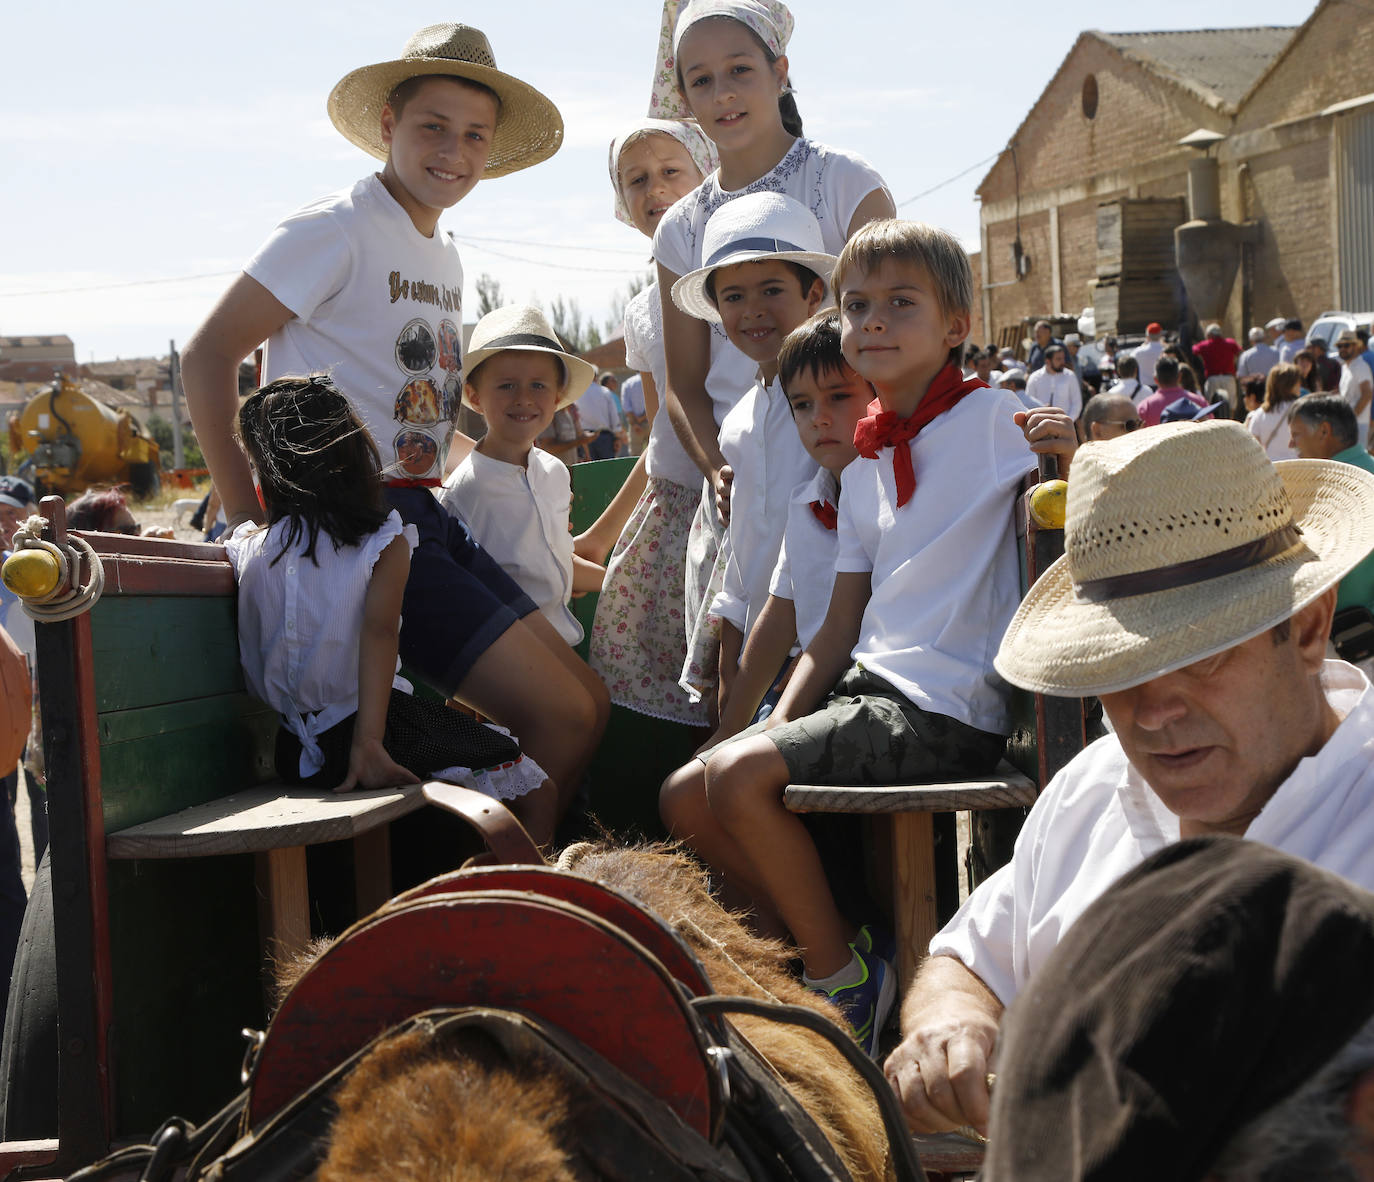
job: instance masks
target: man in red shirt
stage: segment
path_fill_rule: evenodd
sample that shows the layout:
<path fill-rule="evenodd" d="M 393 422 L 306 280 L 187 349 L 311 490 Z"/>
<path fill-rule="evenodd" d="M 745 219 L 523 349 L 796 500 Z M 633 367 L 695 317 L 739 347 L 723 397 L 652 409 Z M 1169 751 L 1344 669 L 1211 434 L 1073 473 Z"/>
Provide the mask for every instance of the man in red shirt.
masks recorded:
<path fill-rule="evenodd" d="M 1238 391 L 1236 377 L 1236 364 L 1242 350 L 1234 339 L 1224 337 L 1220 325 L 1214 323 L 1207 326 L 1205 339 L 1192 347 L 1192 351 L 1202 364 L 1205 376 L 1204 388 L 1209 402 L 1225 395 L 1233 413 L 1237 406 Z"/>

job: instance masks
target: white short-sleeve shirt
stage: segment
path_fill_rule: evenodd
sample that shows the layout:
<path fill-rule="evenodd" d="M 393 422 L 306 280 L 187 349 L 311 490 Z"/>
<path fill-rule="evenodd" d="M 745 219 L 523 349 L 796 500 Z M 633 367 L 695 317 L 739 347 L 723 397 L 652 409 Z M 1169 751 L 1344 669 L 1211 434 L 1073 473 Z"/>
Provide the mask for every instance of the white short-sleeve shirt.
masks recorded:
<path fill-rule="evenodd" d="M 1048 366 L 1043 366 L 1028 377 L 1026 385 L 1026 394 L 1041 405 L 1058 407 L 1075 420 L 1080 416 L 1082 409 L 1082 390 L 1080 379 L 1070 367 L 1056 373 L 1049 370 Z"/>
<path fill-rule="evenodd" d="M 425 238 L 374 173 L 346 190 L 309 204 L 283 221 L 243 269 L 294 314 L 267 342 L 263 364 L 264 383 L 284 376 L 328 372 L 362 419 L 379 449 L 384 476 L 439 481 L 460 403 L 462 383 L 462 265 L 452 239 L 440 230 Z"/>
<path fill-rule="evenodd" d="M 729 200 L 755 192 L 779 192 L 800 201 L 817 219 L 826 252 L 838 255 L 847 240 L 849 226 L 860 204 L 872 191 L 888 192 L 880 175 L 862 157 L 799 137 L 774 168 L 741 190 L 722 190 L 716 170 L 698 188 L 677 202 L 663 215 L 654 237 L 653 258 L 679 278 L 702 265 L 702 234 L 709 217 Z M 710 324 L 711 362 L 706 381 L 717 424 L 753 383 L 758 365 L 729 343 L 720 324 Z M 665 291 L 660 298 L 671 299 Z"/>
<path fill-rule="evenodd" d="M 712 612 L 737 627 L 746 637 L 766 602 L 787 519 L 787 507 L 792 489 L 814 476 L 819 466 L 803 446 L 780 381 L 766 386 L 760 381 L 729 411 L 721 425 L 719 440 L 722 453 L 733 470 L 728 533 L 730 543 L 723 588 L 712 603 Z"/>
<path fill-rule="evenodd" d="M 652 376 L 659 401 L 645 451 L 645 471 L 650 478 L 666 479 L 689 488 L 700 487 L 703 475 L 686 453 L 669 418 L 664 395 L 667 386 L 662 324 L 662 312 L 657 283 L 634 295 L 626 306 L 623 321 L 627 365 Z"/>
<path fill-rule="evenodd" d="M 526 468 L 494 459 L 473 450 L 447 479 L 438 497 L 447 510 L 463 519 L 478 542 L 535 603 L 564 640 L 575 646 L 583 637 L 583 629 L 567 605 L 572 593 L 573 541 L 570 529 L 571 485 L 569 471 L 562 461 L 537 447 L 531 448 Z"/>
<path fill-rule="evenodd" d="M 317 737 L 358 710 L 359 648 L 367 589 L 378 556 L 398 536 L 405 536 L 412 550 L 418 541 L 414 526 L 402 524 L 399 514 L 392 510 L 379 529 L 356 546 L 336 548 L 326 533 L 318 533 L 313 560 L 304 556 L 304 537 L 282 552 L 289 524 L 285 519 L 265 528 L 250 522 L 239 526 L 224 544 L 238 582 L 237 612 L 240 655 L 248 687 L 254 695 L 277 711 L 283 723 L 301 742 L 300 774 L 308 777 L 324 765 Z M 400 660 L 392 685 L 409 693 L 411 685 L 399 676 Z"/>
<path fill-rule="evenodd" d="M 989 733 L 1007 734 L 1009 726 L 1007 687 L 993 669 L 992 658 L 1020 599 L 1019 568 L 1013 524 L 1013 499 L 1023 476 L 1034 468 L 1034 457 L 1012 417 L 1023 405 L 1011 392 L 984 387 L 975 389 L 909 441 L 917 489 L 908 503 L 898 508 L 891 447 L 881 449 L 876 459 L 857 458 L 843 472 L 836 572 L 871 573 L 872 590 L 852 659 L 882 677 L 922 709 L 951 717 Z"/>
<path fill-rule="evenodd" d="M 788 502 L 785 532 L 769 589 L 770 595 L 793 601 L 798 645 L 804 649 L 810 645 L 828 613 L 833 588 L 838 541 L 837 529 L 826 528 L 813 511 L 813 502 L 821 502 L 837 507 L 840 496 L 835 476 L 822 467 L 811 480 L 797 486 Z"/>
<path fill-rule="evenodd" d="M 1180 839 L 1179 819 L 1165 807 L 1128 760 L 1115 735 L 1106 735 L 1075 757 L 1052 781 L 1036 801 L 1017 840 L 1012 860 L 976 889 L 953 919 L 931 942 L 930 953 L 955 956 L 980 977 L 1006 1006 L 1014 1000 L 1088 906 L 1122 875 L 1164 846 Z M 1357 668 L 1340 661 L 1326 661 L 1322 676 L 1327 699 L 1343 720 L 1318 753 L 1301 760 L 1248 827 L 1245 836 L 1306 859 L 1367 889 L 1374 889 L 1374 690 Z"/>
<path fill-rule="evenodd" d="M 1354 409 L 1360 400 L 1362 383 L 1374 383 L 1374 378 L 1367 363 L 1360 356 L 1355 356 L 1350 361 L 1342 363 L 1339 391 L 1342 398 Z M 1357 415 L 1357 423 L 1362 429 L 1360 433 L 1360 443 L 1364 445 L 1374 399 Z"/>

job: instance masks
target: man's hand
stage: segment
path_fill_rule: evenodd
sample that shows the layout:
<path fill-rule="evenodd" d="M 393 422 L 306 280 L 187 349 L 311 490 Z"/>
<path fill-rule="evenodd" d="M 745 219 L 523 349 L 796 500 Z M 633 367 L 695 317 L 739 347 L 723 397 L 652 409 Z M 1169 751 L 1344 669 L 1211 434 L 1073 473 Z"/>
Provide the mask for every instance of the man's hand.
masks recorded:
<path fill-rule="evenodd" d="M 722 524 L 728 526 L 730 519 L 730 501 L 733 478 L 733 468 L 727 464 L 713 471 L 711 481 L 715 496 L 717 511 Z"/>
<path fill-rule="evenodd" d="M 995 996 L 960 962 L 946 955 L 929 958 L 915 981 L 903 1007 L 904 1038 L 885 1063 L 885 1074 L 898 1095 L 910 1127 L 917 1132 L 941 1132 L 967 1125 L 987 1134 L 991 1093 L 987 1082 L 1002 1008 Z"/>

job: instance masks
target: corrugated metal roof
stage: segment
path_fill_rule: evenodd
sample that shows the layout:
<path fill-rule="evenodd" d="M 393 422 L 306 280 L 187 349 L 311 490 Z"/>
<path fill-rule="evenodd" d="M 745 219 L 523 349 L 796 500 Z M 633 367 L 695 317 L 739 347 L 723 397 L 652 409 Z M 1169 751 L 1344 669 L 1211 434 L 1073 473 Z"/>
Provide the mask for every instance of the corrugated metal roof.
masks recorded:
<path fill-rule="evenodd" d="M 1268 26 L 1247 28 L 1127 33 L 1093 32 L 1097 36 L 1149 70 L 1168 77 L 1194 91 L 1214 105 L 1233 111 L 1262 73 L 1293 36 L 1298 26 Z"/>

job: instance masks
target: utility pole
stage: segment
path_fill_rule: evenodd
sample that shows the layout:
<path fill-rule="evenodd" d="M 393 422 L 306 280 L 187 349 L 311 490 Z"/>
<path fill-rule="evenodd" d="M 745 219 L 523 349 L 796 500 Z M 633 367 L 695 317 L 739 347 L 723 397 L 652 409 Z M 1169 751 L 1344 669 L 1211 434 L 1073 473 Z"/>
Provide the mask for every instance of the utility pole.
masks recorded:
<path fill-rule="evenodd" d="M 177 470 L 185 467 L 182 436 L 181 415 L 181 377 L 179 356 L 173 339 L 169 344 L 169 375 L 171 390 L 171 422 L 173 438 L 173 465 Z"/>

